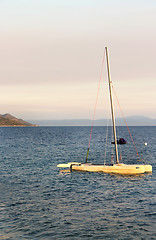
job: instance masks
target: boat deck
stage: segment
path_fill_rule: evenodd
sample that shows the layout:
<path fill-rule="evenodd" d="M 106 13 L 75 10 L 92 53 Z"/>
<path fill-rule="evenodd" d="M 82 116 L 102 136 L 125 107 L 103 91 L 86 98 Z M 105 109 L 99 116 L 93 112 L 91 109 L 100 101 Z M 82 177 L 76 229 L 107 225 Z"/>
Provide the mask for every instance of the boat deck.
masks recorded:
<path fill-rule="evenodd" d="M 76 164 L 71 165 L 71 170 L 77 171 L 94 172 L 100 172 L 111 173 L 120 174 L 131 175 L 142 174 L 146 172 L 152 172 L 152 166 L 150 165 L 133 165 L 121 164 L 107 165 L 96 165 L 89 163 L 84 163 L 86 164 L 82 164 L 74 165 Z"/>

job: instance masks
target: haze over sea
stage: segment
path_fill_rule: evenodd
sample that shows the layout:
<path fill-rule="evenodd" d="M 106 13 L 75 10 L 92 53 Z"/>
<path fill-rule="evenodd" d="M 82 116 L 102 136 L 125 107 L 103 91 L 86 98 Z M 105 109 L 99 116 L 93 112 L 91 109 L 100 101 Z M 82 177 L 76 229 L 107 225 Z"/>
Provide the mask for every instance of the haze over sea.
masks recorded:
<path fill-rule="evenodd" d="M 150 240 L 156 238 L 156 199 L 155 195 L 156 177 L 156 127 L 129 127 L 141 159 L 142 158 L 153 166 L 153 173 L 144 175 L 127 177 L 102 173 L 83 173 L 77 172 L 61 171 L 57 168 L 57 164 L 73 161 L 84 162 L 89 141 L 90 127 L 25 127 L 18 128 L 0 127 L 0 137 L 1 141 L 0 150 L 1 154 L 0 165 L 0 239 L 16 240 L 27 239 L 113 239 L 137 240 L 142 239 Z M 91 143 L 89 157 L 89 161 L 96 163 L 103 163 L 105 154 L 106 127 L 94 127 Z M 123 154 L 124 163 L 135 163 L 136 153 L 134 148 L 130 141 L 126 127 L 119 127 L 118 132 L 120 137 L 124 137 L 128 143 L 120 148 Z M 106 157 L 109 163 L 111 158 L 111 138 L 108 138 L 108 150 L 109 154 Z M 108 135 L 111 136 L 111 130 Z"/>

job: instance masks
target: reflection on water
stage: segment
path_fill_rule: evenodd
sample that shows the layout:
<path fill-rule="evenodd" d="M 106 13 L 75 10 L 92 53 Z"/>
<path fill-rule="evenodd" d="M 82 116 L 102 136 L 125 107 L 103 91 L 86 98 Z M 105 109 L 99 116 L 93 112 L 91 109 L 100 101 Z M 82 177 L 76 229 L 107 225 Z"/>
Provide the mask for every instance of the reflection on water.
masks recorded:
<path fill-rule="evenodd" d="M 62 175 L 66 175 L 71 174 L 71 173 L 70 169 L 62 169 L 64 170 L 59 170 L 59 173 Z"/>

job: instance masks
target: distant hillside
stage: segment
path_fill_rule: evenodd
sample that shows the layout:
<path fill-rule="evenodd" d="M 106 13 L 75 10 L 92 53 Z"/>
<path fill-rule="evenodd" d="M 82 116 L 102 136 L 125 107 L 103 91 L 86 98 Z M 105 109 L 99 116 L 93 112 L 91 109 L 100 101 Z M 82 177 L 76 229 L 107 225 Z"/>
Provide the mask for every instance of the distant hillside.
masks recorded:
<path fill-rule="evenodd" d="M 0 126 L 37 126 L 33 124 L 32 124 L 21 119 L 19 119 L 7 113 L 8 114 L 0 114 Z"/>
<path fill-rule="evenodd" d="M 30 121 L 41 126 L 91 126 L 92 124 L 92 120 L 88 119 L 65 119 L 63 120 L 34 120 Z M 141 116 L 131 116 L 126 118 L 126 123 L 127 121 L 128 126 L 156 126 L 156 119 L 152 119 L 147 117 Z M 99 119 L 94 121 L 94 126 L 107 126 L 107 119 Z M 125 126 L 125 123 L 123 119 L 121 118 L 117 118 L 116 121 L 116 125 L 119 126 Z M 110 118 L 108 121 L 108 125 L 110 126 L 112 122 Z"/>

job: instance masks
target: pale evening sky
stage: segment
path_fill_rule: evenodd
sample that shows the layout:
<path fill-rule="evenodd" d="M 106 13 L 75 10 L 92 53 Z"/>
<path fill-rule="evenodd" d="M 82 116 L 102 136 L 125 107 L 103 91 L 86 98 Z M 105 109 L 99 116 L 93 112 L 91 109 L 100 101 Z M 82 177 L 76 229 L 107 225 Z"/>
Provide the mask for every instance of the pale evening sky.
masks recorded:
<path fill-rule="evenodd" d="M 108 46 L 109 52 L 111 76 L 117 94 L 125 116 L 134 115 L 144 115 L 152 118 L 156 118 L 156 11 L 156 0 L 103 0 L 0 0 L 0 113 L 2 114 L 7 112 L 20 118 L 27 119 L 49 119 L 92 118 L 100 73 L 104 47 Z M 100 93 L 96 118 L 105 118 L 105 101 L 103 97 L 104 89 Z M 106 69 L 104 69 L 103 79 L 107 79 Z M 118 108 L 115 116 L 120 116 Z"/>

